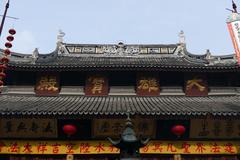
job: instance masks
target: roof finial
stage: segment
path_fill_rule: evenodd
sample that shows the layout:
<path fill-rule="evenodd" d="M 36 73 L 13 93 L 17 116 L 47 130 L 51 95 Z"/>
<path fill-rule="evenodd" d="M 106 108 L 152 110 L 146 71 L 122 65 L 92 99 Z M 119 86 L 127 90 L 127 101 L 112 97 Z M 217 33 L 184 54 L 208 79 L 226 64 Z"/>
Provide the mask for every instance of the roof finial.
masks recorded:
<path fill-rule="evenodd" d="M 65 33 L 60 29 L 58 34 L 57 37 L 57 44 L 63 43 L 63 38 L 65 35 Z"/>
<path fill-rule="evenodd" d="M 206 59 L 208 59 L 208 60 L 212 58 L 211 55 L 211 53 L 209 49 L 207 49 L 206 52 Z"/>
<path fill-rule="evenodd" d="M 181 30 L 179 34 L 179 43 L 181 44 L 185 44 L 185 35 L 183 30 Z"/>
<path fill-rule="evenodd" d="M 35 48 L 32 54 L 32 57 L 35 59 L 37 59 L 39 55 L 39 53 L 38 48 Z"/>

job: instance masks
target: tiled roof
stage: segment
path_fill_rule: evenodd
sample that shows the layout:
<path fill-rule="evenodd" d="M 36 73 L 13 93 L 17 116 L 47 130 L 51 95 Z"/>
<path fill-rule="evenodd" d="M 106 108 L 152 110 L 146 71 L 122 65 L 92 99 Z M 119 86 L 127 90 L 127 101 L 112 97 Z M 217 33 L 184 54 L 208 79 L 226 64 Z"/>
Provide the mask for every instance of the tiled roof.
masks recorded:
<path fill-rule="evenodd" d="M 180 66 L 187 66 L 191 65 L 196 66 L 204 66 L 204 63 L 192 63 L 183 58 L 175 57 L 171 56 L 167 57 L 120 57 L 81 57 L 75 58 L 77 57 L 72 57 L 58 56 L 54 61 L 48 62 L 41 62 L 42 65 L 46 65 L 51 66 L 57 65 L 67 67 L 65 66 L 72 67 L 77 67 L 75 66 L 82 67 L 97 67 L 95 68 L 102 67 L 125 67 L 129 68 L 133 67 L 134 68 L 150 67 L 171 66 L 175 65 Z"/>
<path fill-rule="evenodd" d="M 67 96 L 47 97 L 7 95 L 2 95 L 0 98 L 0 116 L 11 116 L 9 115 L 17 116 L 31 115 L 50 116 L 67 116 L 94 115 L 122 115 L 128 112 L 133 114 L 155 116 L 161 115 L 164 116 L 204 116 L 208 114 L 215 116 L 240 116 L 240 96 L 220 96 L 198 97 L 172 96 L 150 97 L 126 96 L 116 96 L 98 97 L 76 96 Z"/>
<path fill-rule="evenodd" d="M 102 57 L 86 56 L 80 57 L 62 56 L 58 56 L 54 58 L 38 59 L 35 63 L 29 62 L 11 62 L 10 60 L 9 66 L 13 68 L 34 69 L 47 69 L 67 70 L 70 69 L 80 69 L 84 70 L 93 69 L 123 69 L 121 70 L 128 69 L 164 69 L 202 69 L 211 70 L 220 69 L 239 70 L 239 66 L 231 64 L 221 64 L 217 65 L 209 66 L 206 61 L 200 60 L 193 60 L 186 58 L 175 56 L 158 56 L 154 57 L 148 56 L 142 57 L 144 56 L 136 57 Z"/>
<path fill-rule="evenodd" d="M 190 53 L 185 49 L 181 50 L 179 45 L 145 45 L 146 49 L 153 47 L 152 49 L 158 49 L 162 47 L 167 48 L 174 48 L 168 53 L 141 53 L 137 50 L 135 54 L 120 55 L 117 53 L 113 54 L 101 53 L 96 53 L 96 45 L 78 45 L 74 44 L 73 46 L 79 50 L 79 52 L 72 52 L 68 51 L 67 47 L 72 47 L 68 44 L 63 44 L 62 49 L 64 50 L 63 54 L 61 51 L 61 47 L 49 54 L 39 54 L 37 50 L 33 55 L 29 55 L 17 53 L 12 53 L 9 64 L 9 69 L 32 70 L 30 69 L 41 70 L 47 70 L 45 69 L 54 70 L 97 70 L 106 69 L 137 70 L 141 69 L 162 70 L 179 70 L 179 69 L 208 71 L 209 70 L 218 70 L 239 71 L 239 66 L 234 58 L 234 55 L 224 56 L 212 56 L 209 54 L 199 55 L 195 55 Z M 0 49 L 0 57 L 2 51 Z M 103 46 L 101 47 L 107 47 L 108 45 Z M 93 54 L 94 49 L 95 47 L 95 51 Z M 141 45 L 137 47 L 141 47 Z"/>

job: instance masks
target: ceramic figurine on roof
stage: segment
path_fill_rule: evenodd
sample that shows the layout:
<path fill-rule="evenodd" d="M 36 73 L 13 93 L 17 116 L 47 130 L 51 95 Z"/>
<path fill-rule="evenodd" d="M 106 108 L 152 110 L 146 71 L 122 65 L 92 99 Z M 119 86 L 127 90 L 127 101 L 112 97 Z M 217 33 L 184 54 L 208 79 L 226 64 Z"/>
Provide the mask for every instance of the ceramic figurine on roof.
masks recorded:
<path fill-rule="evenodd" d="M 59 30 L 59 32 L 57 36 L 57 43 L 58 53 L 61 54 L 65 53 L 65 51 L 63 43 L 63 38 L 65 35 L 65 33 L 61 30 Z"/>
<path fill-rule="evenodd" d="M 65 35 L 65 33 L 61 30 L 59 30 L 59 33 L 57 37 L 57 41 L 58 45 L 59 43 L 63 43 L 63 38 Z"/>
<path fill-rule="evenodd" d="M 186 43 L 185 40 L 185 35 L 183 30 L 181 30 L 179 34 L 179 43 L 181 44 L 185 44 Z"/>

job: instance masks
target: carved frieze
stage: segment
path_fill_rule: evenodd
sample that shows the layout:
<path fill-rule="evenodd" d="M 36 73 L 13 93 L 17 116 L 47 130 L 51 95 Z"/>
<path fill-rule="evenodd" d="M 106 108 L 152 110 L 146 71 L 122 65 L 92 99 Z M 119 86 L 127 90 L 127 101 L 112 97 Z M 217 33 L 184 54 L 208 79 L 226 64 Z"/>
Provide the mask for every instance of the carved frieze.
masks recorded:
<path fill-rule="evenodd" d="M 155 54 L 156 53 L 160 53 L 160 48 L 148 48 L 148 53 L 150 53 L 151 55 L 151 53 Z"/>
<path fill-rule="evenodd" d="M 103 54 L 110 55 L 117 55 L 121 56 L 128 55 L 134 55 L 139 54 L 140 49 L 139 46 L 132 46 L 116 45 L 112 45 L 108 46 L 102 46 L 102 48 Z"/>
<path fill-rule="evenodd" d="M 96 53 L 96 48 L 94 47 L 82 47 L 82 52 L 85 53 Z"/>
<path fill-rule="evenodd" d="M 177 47 L 175 46 L 163 46 L 159 45 L 154 46 L 140 45 L 126 45 L 122 43 L 118 43 L 120 44 L 112 45 L 86 45 L 66 46 L 67 49 L 70 54 L 101 54 L 109 56 L 130 56 L 142 54 L 172 54 L 176 51 Z"/>

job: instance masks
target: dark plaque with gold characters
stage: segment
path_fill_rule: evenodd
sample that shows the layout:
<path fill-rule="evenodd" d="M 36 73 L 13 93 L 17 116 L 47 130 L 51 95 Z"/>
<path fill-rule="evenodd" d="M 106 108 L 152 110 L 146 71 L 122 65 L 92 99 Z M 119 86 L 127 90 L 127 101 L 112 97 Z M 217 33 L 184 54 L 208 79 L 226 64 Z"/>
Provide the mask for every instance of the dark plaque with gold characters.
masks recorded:
<path fill-rule="evenodd" d="M 207 81 L 205 76 L 189 76 L 191 77 L 187 77 L 185 83 L 185 95 L 188 96 L 208 96 L 208 88 Z"/>
<path fill-rule="evenodd" d="M 160 92 L 159 80 L 157 76 L 147 75 L 141 74 L 137 76 L 137 84 L 136 89 L 137 95 L 142 96 L 158 96 Z"/>
<path fill-rule="evenodd" d="M 85 95 L 90 96 L 104 96 L 108 95 L 109 89 L 108 84 L 108 80 L 106 76 L 100 75 L 91 75 L 89 76 L 88 76 L 86 80 L 85 91 Z"/>
<path fill-rule="evenodd" d="M 38 76 L 36 85 L 35 89 L 35 93 L 38 95 L 45 95 L 47 96 L 58 95 L 60 90 L 59 83 L 59 76 L 58 74 L 54 74 L 48 73 L 50 74 L 39 74 Z"/>

